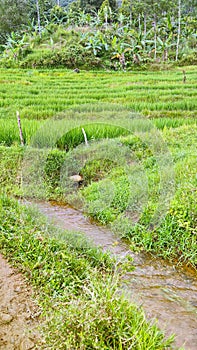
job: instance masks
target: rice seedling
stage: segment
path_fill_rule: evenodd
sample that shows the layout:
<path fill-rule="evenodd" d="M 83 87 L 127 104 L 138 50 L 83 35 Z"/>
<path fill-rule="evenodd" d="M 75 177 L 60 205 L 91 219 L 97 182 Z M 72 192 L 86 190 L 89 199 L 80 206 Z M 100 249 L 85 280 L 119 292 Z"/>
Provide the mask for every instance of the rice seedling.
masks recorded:
<path fill-rule="evenodd" d="M 2 118 L 4 119 L 0 119 L 0 144 L 3 145 L 10 146 L 14 144 L 20 144 L 19 129 L 18 131 L 17 119 L 6 119 Z M 24 140 L 26 144 L 29 144 L 32 137 L 36 132 L 39 127 L 40 127 L 42 123 L 41 121 L 33 120 L 29 120 L 23 119 L 22 122 L 22 128 Z"/>

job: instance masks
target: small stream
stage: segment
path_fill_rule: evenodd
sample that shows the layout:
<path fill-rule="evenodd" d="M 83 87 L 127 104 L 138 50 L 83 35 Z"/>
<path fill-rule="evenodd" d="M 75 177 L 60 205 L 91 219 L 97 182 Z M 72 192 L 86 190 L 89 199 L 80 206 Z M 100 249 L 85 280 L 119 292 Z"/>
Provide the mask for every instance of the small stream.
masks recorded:
<path fill-rule="evenodd" d="M 181 268 L 157 258 L 144 254 L 136 254 L 131 252 L 127 244 L 123 242 L 107 229 L 99 226 L 92 222 L 80 212 L 68 206 L 60 206 L 40 201 L 37 205 L 40 211 L 50 218 L 53 223 L 65 229 L 82 232 L 98 246 L 102 246 L 103 250 L 109 250 L 114 254 L 121 257 L 126 254 L 130 254 L 134 259 L 133 263 L 135 267 L 134 271 L 127 273 L 126 278 L 127 282 L 125 286 L 133 301 L 144 308 L 147 318 L 152 318 L 157 319 L 159 327 L 166 331 L 167 335 L 175 334 L 175 345 L 179 347 L 183 345 L 186 350 L 197 350 L 197 277 L 195 271 L 185 268 Z"/>

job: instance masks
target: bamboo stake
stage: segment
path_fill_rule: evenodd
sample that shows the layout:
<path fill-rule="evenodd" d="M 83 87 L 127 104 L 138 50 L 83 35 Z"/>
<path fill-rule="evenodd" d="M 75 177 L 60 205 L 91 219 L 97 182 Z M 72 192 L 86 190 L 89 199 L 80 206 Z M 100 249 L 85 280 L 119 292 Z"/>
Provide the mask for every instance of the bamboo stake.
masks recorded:
<path fill-rule="evenodd" d="M 20 116 L 19 111 L 16 112 L 17 117 L 19 132 L 20 139 L 21 143 L 21 146 L 24 146 L 24 140 L 22 130 Z"/>
<path fill-rule="evenodd" d="M 186 82 L 187 77 L 186 79 L 186 73 L 183 69 L 183 83 L 187 83 Z"/>
<path fill-rule="evenodd" d="M 85 128 L 82 128 L 82 132 L 84 137 L 85 145 L 88 146 L 88 142 L 86 133 L 84 129 Z"/>

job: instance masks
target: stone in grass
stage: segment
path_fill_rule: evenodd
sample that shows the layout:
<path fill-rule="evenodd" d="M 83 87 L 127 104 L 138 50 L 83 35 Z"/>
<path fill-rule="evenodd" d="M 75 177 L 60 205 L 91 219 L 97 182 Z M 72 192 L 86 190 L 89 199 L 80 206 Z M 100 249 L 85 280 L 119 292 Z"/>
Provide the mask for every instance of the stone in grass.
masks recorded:
<path fill-rule="evenodd" d="M 72 71 L 75 73 L 80 73 L 80 70 L 77 68 L 76 68 Z"/>
<path fill-rule="evenodd" d="M 83 179 L 81 175 L 72 175 L 71 177 L 70 175 L 70 180 L 71 180 L 76 183 L 81 184 L 83 181 Z"/>
<path fill-rule="evenodd" d="M 83 183 L 83 179 L 81 175 L 76 175 L 78 174 L 70 176 L 70 180 L 72 181 L 75 188 L 79 188 L 82 184 Z"/>

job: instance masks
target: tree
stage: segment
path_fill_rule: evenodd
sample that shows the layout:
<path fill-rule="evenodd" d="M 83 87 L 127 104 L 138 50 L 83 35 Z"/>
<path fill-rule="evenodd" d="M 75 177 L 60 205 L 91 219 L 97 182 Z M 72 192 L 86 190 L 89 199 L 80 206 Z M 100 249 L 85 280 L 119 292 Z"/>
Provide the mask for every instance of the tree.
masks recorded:
<path fill-rule="evenodd" d="M 1 44 L 5 42 L 7 37 L 11 32 L 15 31 L 21 31 L 28 22 L 29 20 L 29 9 L 30 11 L 29 1 L 23 0 L 1 0 L 0 3 L 0 19 L 1 17 L 0 26 L 0 42 Z"/>
<path fill-rule="evenodd" d="M 179 50 L 180 39 L 181 31 L 181 0 L 178 0 L 178 23 L 177 38 L 176 53 L 176 61 L 178 60 Z"/>
<path fill-rule="evenodd" d="M 132 0 L 122 0 L 122 3 L 119 9 L 119 12 L 124 15 L 127 19 L 128 21 L 128 19 L 132 20 Z"/>
<path fill-rule="evenodd" d="M 80 0 L 80 7 L 86 11 L 87 12 L 92 12 L 96 10 L 97 11 L 99 10 L 103 2 L 103 0 Z M 116 0 L 109 0 L 109 4 L 111 9 L 114 10 L 116 9 Z"/>
<path fill-rule="evenodd" d="M 108 22 L 111 18 L 112 12 L 110 5 L 109 0 L 104 0 L 100 8 L 99 13 L 100 18 L 105 22 L 105 25 L 107 29 Z"/>
<path fill-rule="evenodd" d="M 42 26 L 47 22 L 45 21 L 50 21 L 50 17 L 51 9 L 57 4 L 56 0 L 30 0 L 31 6 L 31 18 L 36 20 L 36 21 L 38 25 L 38 29 L 40 32 Z"/>
<path fill-rule="evenodd" d="M 39 0 L 36 0 L 36 5 L 37 19 L 38 29 L 40 35 L 41 32 L 41 24 L 40 13 L 40 9 Z"/>

